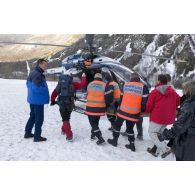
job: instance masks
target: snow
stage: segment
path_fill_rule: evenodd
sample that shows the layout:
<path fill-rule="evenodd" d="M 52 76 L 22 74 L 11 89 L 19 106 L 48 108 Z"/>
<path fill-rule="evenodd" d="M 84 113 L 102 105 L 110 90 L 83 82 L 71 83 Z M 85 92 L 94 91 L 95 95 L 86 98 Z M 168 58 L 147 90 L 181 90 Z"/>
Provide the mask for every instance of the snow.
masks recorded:
<path fill-rule="evenodd" d="M 155 74 L 157 70 L 157 73 L 169 73 L 172 77 L 177 74 L 176 69 L 176 62 L 173 60 L 165 60 L 161 65 L 160 62 L 162 62 L 158 60 L 158 58 L 143 55 L 141 59 L 138 63 L 138 64 L 134 66 L 134 70 L 140 71 L 138 72 L 145 77 L 147 77 L 151 85 L 155 85 L 153 84 L 156 83 L 156 76 Z M 192 42 L 194 38 L 193 34 L 190 36 L 192 40 L 191 42 L 188 36 L 189 35 L 184 36 L 180 41 L 179 38 L 184 35 L 172 35 L 167 42 L 163 45 L 159 47 L 156 46 L 158 46 L 157 42 L 159 37 L 159 35 L 155 35 L 154 39 L 153 40 L 146 48 L 144 52 L 144 54 L 148 54 L 156 56 L 166 56 L 167 50 L 167 46 L 169 49 L 169 45 L 175 44 L 174 43 L 179 40 L 179 42 L 174 50 L 173 54 L 169 57 L 172 59 L 176 58 L 183 50 L 187 42 L 191 43 L 191 49 L 193 52 Z M 182 59 L 178 59 L 178 61 L 182 61 Z"/>
<path fill-rule="evenodd" d="M 124 57 L 125 61 L 129 56 L 130 58 L 131 54 L 132 48 L 130 47 L 131 43 L 130 41 L 126 46 L 126 49 L 122 55 L 122 56 L 115 60 L 118 62 L 120 62 Z"/>
<path fill-rule="evenodd" d="M 129 42 L 126 47 L 126 49 L 124 53 L 124 57 L 125 61 L 129 56 L 130 58 L 131 54 L 132 48 L 130 47 L 131 43 L 132 42 Z"/>
<path fill-rule="evenodd" d="M 45 74 L 58 74 L 64 72 L 65 72 L 65 67 L 63 66 L 61 67 L 54 68 L 50 69 L 47 69 L 45 72 Z"/>
<path fill-rule="evenodd" d="M 184 74 L 186 69 L 182 70 L 184 71 L 178 76 L 184 78 Z M 190 74 L 189 77 L 191 74 L 191 72 L 187 73 Z"/>
<path fill-rule="evenodd" d="M 166 67 L 167 73 L 168 73 L 173 77 L 175 73 L 175 63 L 172 61 L 166 63 Z"/>
<path fill-rule="evenodd" d="M 156 60 L 158 59 L 147 56 L 143 55 L 140 61 L 134 68 L 135 69 L 139 67 L 140 71 L 141 72 L 143 76 L 148 77 L 148 76 L 154 68 L 156 65 Z M 160 35 L 155 35 L 154 39 L 147 47 L 144 53 L 145 54 L 149 54 L 158 55 L 158 53 L 155 53 L 156 47 L 156 42 L 159 36 Z M 161 50 L 157 51 L 160 53 Z"/>
<path fill-rule="evenodd" d="M 26 61 L 27 69 L 27 73 L 29 76 L 30 71 L 30 67 L 28 61 Z"/>
<path fill-rule="evenodd" d="M 194 40 L 195 37 L 193 35 L 189 35 L 189 44 L 192 51 L 194 55 L 195 58 L 195 40 L 194 42 L 195 38 Z M 190 38 L 191 38 L 191 39 L 190 40 Z"/>
<path fill-rule="evenodd" d="M 75 53 L 80 54 L 82 53 L 82 50 L 80 49 Z"/>
<path fill-rule="evenodd" d="M 0 117 L 0 160 L 4 160 L 8 161 L 13 160 L 25 160 L 29 161 L 34 160 L 40 161 L 45 160 L 56 161 L 95 160 L 100 161 L 104 160 L 121 161 L 150 160 L 148 161 L 165 160 L 175 160 L 173 156 L 169 155 L 166 159 L 156 158 L 146 152 L 147 147 L 152 146 L 152 143 L 148 135 L 147 128 L 148 130 L 148 118 L 144 118 L 143 128 L 144 126 L 144 141 L 140 141 L 136 140 L 135 143 L 137 151 L 132 152 L 124 147 L 128 142 L 126 137 L 120 136 L 118 148 L 113 147 L 108 144 L 101 146 L 97 146 L 96 143 L 90 140 L 90 128 L 87 116 L 72 112 L 71 123 L 75 138 L 73 143 L 66 142 L 65 137 L 60 133 L 61 123 L 61 119 L 58 108 L 57 106 L 53 106 L 45 105 L 45 118 L 42 135 L 47 137 L 48 141 L 43 143 L 35 143 L 30 139 L 23 139 L 25 125 L 29 115 L 29 106 L 26 101 L 26 90 L 25 81 L 21 80 L 10 80 L 0 79 L 0 110 L 1 108 Z M 103 136 L 106 140 L 112 137 L 111 132 L 107 130 L 110 125 L 106 117 L 103 117 L 100 122 L 100 126 Z M 48 82 L 51 93 L 55 86 L 55 82 Z M 125 126 L 123 126 L 121 131 L 125 131 Z"/>
<path fill-rule="evenodd" d="M 34 45 L 23 45 L 23 49 L 26 50 L 31 50 L 36 48 L 38 46 Z"/>

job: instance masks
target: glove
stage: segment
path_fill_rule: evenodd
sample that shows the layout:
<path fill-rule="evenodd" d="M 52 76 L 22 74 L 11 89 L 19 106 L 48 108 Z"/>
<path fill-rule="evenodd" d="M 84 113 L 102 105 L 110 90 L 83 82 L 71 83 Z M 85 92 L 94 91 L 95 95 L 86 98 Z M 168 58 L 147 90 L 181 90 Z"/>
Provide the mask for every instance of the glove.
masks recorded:
<path fill-rule="evenodd" d="M 50 106 L 53 106 L 58 103 L 55 101 L 51 101 Z"/>
<path fill-rule="evenodd" d="M 82 77 L 86 77 L 86 74 L 84 73 L 83 72 Z"/>

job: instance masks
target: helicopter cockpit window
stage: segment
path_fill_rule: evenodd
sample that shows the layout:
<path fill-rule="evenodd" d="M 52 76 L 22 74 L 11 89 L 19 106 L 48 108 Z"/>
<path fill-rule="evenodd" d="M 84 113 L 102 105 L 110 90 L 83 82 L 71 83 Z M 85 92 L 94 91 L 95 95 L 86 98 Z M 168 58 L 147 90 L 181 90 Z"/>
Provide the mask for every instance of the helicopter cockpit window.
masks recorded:
<path fill-rule="evenodd" d="M 92 60 L 93 58 L 93 53 L 92 53 L 88 51 L 87 52 L 83 52 L 82 57 L 84 60 Z"/>
<path fill-rule="evenodd" d="M 116 67 L 113 69 L 113 73 L 114 72 L 117 74 L 127 82 L 130 81 L 131 76 L 132 72 L 130 72 L 127 68 L 127 70 Z"/>
<path fill-rule="evenodd" d="M 126 82 L 130 81 L 131 74 L 134 72 L 124 66 L 120 65 L 122 64 L 118 64 L 112 63 L 113 64 L 105 63 L 107 64 L 103 64 L 111 70 L 109 71 L 112 71 L 117 78 L 118 81 L 118 79 Z"/>
<path fill-rule="evenodd" d="M 107 67 L 103 67 L 101 70 L 102 78 L 105 83 L 110 82 L 110 81 L 112 77 L 112 75 L 110 71 Z"/>

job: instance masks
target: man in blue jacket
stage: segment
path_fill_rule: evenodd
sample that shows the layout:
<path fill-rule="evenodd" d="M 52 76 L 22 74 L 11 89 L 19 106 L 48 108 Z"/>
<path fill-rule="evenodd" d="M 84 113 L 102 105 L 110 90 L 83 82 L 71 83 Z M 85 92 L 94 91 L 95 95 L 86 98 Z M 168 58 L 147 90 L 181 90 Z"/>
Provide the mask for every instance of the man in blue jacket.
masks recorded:
<path fill-rule="evenodd" d="M 39 59 L 37 62 L 37 66 L 35 68 L 29 75 L 26 83 L 28 91 L 28 95 L 27 100 L 30 105 L 30 116 L 27 122 L 25 129 L 25 133 L 24 138 L 33 138 L 34 136 L 34 142 L 46 141 L 47 139 L 41 136 L 42 129 L 42 125 L 44 120 L 44 104 L 48 104 L 49 102 L 49 92 L 45 77 L 43 73 L 46 68 L 47 64 L 47 61 L 43 59 Z M 33 135 L 32 131 L 33 127 L 35 124 L 35 131 Z"/>

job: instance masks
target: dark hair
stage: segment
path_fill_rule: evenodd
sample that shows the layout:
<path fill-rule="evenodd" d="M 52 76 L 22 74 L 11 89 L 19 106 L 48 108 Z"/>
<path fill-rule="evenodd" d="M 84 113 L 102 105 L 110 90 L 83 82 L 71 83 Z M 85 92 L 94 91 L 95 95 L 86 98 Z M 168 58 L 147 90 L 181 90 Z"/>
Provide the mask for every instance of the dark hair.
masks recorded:
<path fill-rule="evenodd" d="M 168 81 L 167 76 L 162 74 L 159 74 L 158 77 L 158 81 L 160 81 L 160 83 L 166 85 Z"/>
<path fill-rule="evenodd" d="M 132 73 L 131 76 L 130 81 L 133 82 L 140 82 L 140 78 L 138 74 L 136 73 Z"/>
<path fill-rule="evenodd" d="M 195 81 L 193 80 L 191 80 L 183 84 L 183 86 L 184 94 L 188 97 L 190 97 L 195 96 Z"/>
<path fill-rule="evenodd" d="M 38 59 L 37 61 L 37 65 L 42 64 L 44 62 L 48 63 L 47 62 L 47 60 L 43 59 Z"/>
<path fill-rule="evenodd" d="M 165 74 L 165 75 L 167 78 L 167 82 L 170 82 L 171 80 L 171 78 L 170 74 Z"/>

